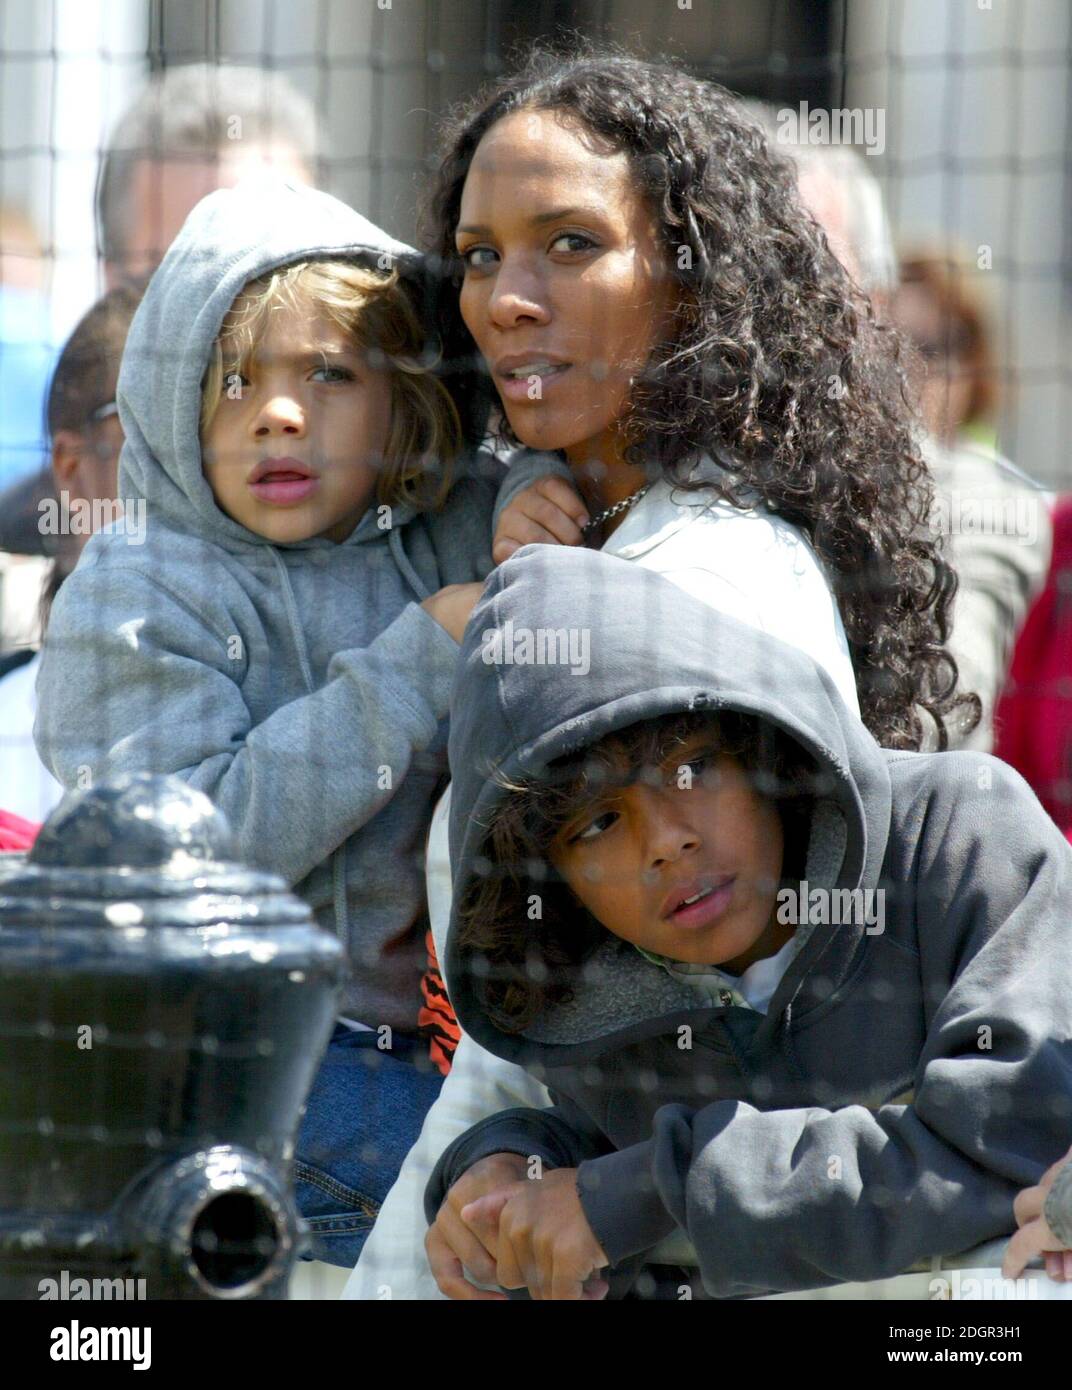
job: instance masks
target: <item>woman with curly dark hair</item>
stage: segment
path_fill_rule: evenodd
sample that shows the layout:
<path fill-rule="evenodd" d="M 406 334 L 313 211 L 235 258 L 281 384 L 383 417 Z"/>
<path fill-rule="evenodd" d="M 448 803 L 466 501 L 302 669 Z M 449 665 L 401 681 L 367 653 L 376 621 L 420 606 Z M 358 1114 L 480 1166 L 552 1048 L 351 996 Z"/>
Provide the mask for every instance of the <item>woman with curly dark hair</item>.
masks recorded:
<path fill-rule="evenodd" d="M 679 489 L 715 490 L 730 503 L 761 503 L 806 535 L 835 594 L 856 675 L 862 718 L 878 741 L 887 747 L 920 748 L 927 711 L 944 748 L 950 719 L 975 724 L 975 698 L 956 691 L 956 667 L 944 647 L 956 580 L 929 528 L 931 485 L 914 436 L 896 335 L 881 325 L 797 196 L 794 173 L 725 90 L 673 67 L 614 53 L 567 57 L 538 51 L 521 71 L 463 109 L 451 126 L 431 203 L 433 248 L 461 274 L 459 315 L 449 336 L 460 355 L 476 346 L 472 388 L 500 407 L 503 439 L 563 453 L 592 513 L 630 497 L 644 482 L 663 478 Z M 525 541 L 581 541 L 573 524 L 582 512 L 560 488 L 542 488 L 500 531 L 497 561 Z M 703 455 L 720 465 L 717 478 L 694 467 Z"/>
<path fill-rule="evenodd" d="M 498 83 L 452 119 L 430 201 L 429 241 L 448 271 L 443 334 L 449 356 L 469 367 L 467 407 L 471 429 L 494 416 L 501 441 L 526 446 L 511 466 L 515 481 L 500 491 L 496 562 L 529 541 L 592 545 L 657 570 L 704 601 L 809 652 L 882 745 L 920 748 L 927 719 L 943 747 L 950 717 L 978 718 L 973 698 L 956 694 L 956 667 L 944 649 L 955 579 L 928 527 L 931 487 L 915 441 L 895 335 L 883 329 L 796 196 L 795 175 L 723 89 L 666 66 L 611 52 L 567 57 L 538 51 L 519 74 Z M 402 1297 L 438 1296 L 413 1256 L 424 1236 L 420 1196 L 435 1160 L 456 1135 L 496 1109 L 549 1103 L 536 1080 L 462 1036 L 439 1099 L 384 1206 L 347 1294 L 360 1298 L 385 1281 Z M 429 915 L 440 939 L 450 910 L 445 797 L 436 812 L 428 849 Z M 461 1231 L 460 1209 L 502 1176 L 476 1166 L 449 1196 L 473 1274 L 494 1267 L 476 1234 Z M 425 1017 L 441 1069 L 447 1070 L 457 1035 L 433 960 Z M 479 1297 L 458 1270 L 457 1297 Z"/>

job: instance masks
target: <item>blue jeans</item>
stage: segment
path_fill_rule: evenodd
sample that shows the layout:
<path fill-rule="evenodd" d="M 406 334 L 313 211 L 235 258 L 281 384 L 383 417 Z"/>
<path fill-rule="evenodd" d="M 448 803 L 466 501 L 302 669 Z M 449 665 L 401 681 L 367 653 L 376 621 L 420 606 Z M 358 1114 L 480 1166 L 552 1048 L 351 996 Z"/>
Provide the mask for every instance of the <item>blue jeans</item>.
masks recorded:
<path fill-rule="evenodd" d="M 429 1059 L 426 1042 L 394 1034 L 391 1050 L 379 1050 L 377 1031 L 358 1032 L 337 1024 L 313 1084 L 298 1136 L 294 1167 L 295 1193 L 298 1209 L 310 1230 L 311 1248 L 304 1257 L 352 1268 L 406 1156 L 418 1136 L 426 1114 L 439 1092 L 443 1079 Z"/>

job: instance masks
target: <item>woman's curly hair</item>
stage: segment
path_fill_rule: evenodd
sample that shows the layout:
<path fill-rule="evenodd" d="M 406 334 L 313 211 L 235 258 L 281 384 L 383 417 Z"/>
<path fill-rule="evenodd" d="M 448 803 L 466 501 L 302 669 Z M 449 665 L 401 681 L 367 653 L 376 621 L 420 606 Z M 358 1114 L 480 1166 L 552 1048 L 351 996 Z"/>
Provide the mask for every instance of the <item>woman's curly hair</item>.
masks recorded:
<path fill-rule="evenodd" d="M 979 698 L 957 691 L 957 665 L 946 649 L 956 578 L 930 525 L 933 487 L 915 437 L 915 422 L 896 332 L 877 323 L 868 299 L 835 257 L 822 230 L 800 204 L 792 163 L 771 150 L 763 133 L 721 86 L 690 76 L 673 64 L 649 62 L 615 51 L 535 49 L 519 73 L 495 84 L 451 117 L 427 210 L 428 239 L 456 287 L 464 270 L 454 246 L 463 188 L 476 148 L 491 125 L 523 108 L 554 111 L 585 136 L 628 156 L 636 183 L 659 219 L 667 269 L 681 289 L 672 340 L 660 345 L 634 386 L 623 422 L 627 460 L 683 488 L 711 487 L 711 479 L 686 480 L 704 452 L 727 470 L 720 493 L 734 505 L 749 505 L 754 493 L 807 536 L 827 571 L 845 626 L 865 724 L 884 747 L 917 749 L 924 743 L 922 708 L 934 718 L 939 748 L 946 748 L 951 717 L 966 732 L 980 720 Z M 471 364 L 469 411 L 478 397 L 489 410 L 497 398 L 459 313 L 456 288 L 440 306 L 446 350 Z"/>

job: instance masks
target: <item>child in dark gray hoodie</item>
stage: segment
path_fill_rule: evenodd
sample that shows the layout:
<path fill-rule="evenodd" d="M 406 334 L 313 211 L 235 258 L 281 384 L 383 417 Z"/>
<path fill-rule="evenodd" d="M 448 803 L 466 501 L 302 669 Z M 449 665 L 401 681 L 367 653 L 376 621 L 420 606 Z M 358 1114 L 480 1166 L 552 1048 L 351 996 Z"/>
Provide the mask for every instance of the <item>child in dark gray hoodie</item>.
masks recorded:
<path fill-rule="evenodd" d="M 442 1290 L 456 1297 L 478 1296 L 461 1272 L 545 1299 L 635 1293 L 641 1265 L 676 1232 L 683 1262 L 698 1265 L 697 1296 L 743 1297 L 895 1275 L 925 1257 L 961 1251 L 1015 1230 L 1013 1199 L 1066 1150 L 1072 1104 L 1072 851 L 1018 775 L 988 754 L 888 752 L 845 707 L 826 673 L 804 654 L 698 602 L 650 572 L 595 552 L 525 549 L 495 572 L 469 622 L 453 696 L 451 849 L 456 891 L 443 966 L 460 1024 L 488 1050 L 528 1068 L 551 1088 L 552 1109 L 507 1111 L 477 1124 L 443 1153 L 426 1193 L 429 1257 Z M 671 1297 L 689 1276 L 671 1273 Z M 587 675 L 571 658 L 583 646 Z"/>

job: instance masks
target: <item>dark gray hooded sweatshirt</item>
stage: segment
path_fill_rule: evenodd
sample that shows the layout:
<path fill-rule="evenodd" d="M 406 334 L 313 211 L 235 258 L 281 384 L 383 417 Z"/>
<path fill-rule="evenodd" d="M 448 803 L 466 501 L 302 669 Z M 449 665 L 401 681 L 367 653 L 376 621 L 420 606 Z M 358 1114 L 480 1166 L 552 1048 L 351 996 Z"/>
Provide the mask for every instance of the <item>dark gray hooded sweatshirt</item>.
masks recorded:
<path fill-rule="evenodd" d="M 470 463 L 439 512 L 423 514 L 397 504 L 388 517 L 373 504 L 343 544 L 320 538 L 276 546 L 221 511 L 203 474 L 199 430 L 202 378 L 223 318 L 246 283 L 295 261 L 339 257 L 420 275 L 417 255 L 341 202 L 319 191 L 269 178 L 211 194 L 196 206 L 155 274 L 131 326 L 119 376 L 118 406 L 125 433 L 118 493 L 143 528 L 115 525 L 94 535 L 53 607 L 39 675 L 35 738 L 43 761 L 67 788 L 123 771 L 174 773 L 211 797 L 232 823 L 244 862 L 282 873 L 346 946 L 352 970 L 341 1011 L 363 1023 L 416 1030 L 425 953 L 424 841 L 446 765 L 446 715 L 459 645 L 419 604 L 443 585 L 480 580 L 489 570 L 495 482 Z"/>
<path fill-rule="evenodd" d="M 449 1186 L 476 1160 L 498 1150 L 540 1156 L 546 1165 L 577 1167 L 581 1202 L 622 1291 L 648 1251 L 677 1228 L 691 1239 L 707 1296 L 738 1297 L 895 1275 L 924 1257 L 957 1252 L 1015 1229 L 1012 1199 L 1066 1151 L 1072 1134 L 1072 851 L 1017 773 L 988 754 L 884 751 L 845 706 L 828 676 L 805 654 L 708 607 L 644 568 L 597 553 L 528 547 L 496 570 L 469 622 L 453 696 L 451 856 L 457 870 L 445 965 L 446 985 L 462 1026 L 487 1050 L 527 1067 L 552 1089 L 553 1109 L 510 1111 L 481 1121 L 445 1151 L 429 1184 L 425 1209 L 431 1222 Z M 690 987 L 608 932 L 579 975 L 573 998 L 547 1008 L 521 1036 L 500 1032 L 480 1004 L 479 961 L 458 947 L 457 907 L 476 868 L 489 815 L 502 798 L 498 776 L 539 775 L 552 760 L 627 726 L 671 711 L 744 710 L 790 733 L 830 775 L 828 792 L 815 800 L 806 858 L 808 889 L 884 890 L 884 922 L 797 926 L 798 949 L 764 1013 L 744 1007 L 700 1007 Z M 588 632 L 590 669 L 582 677 L 566 665 L 488 663 L 488 633 L 532 629 Z"/>

